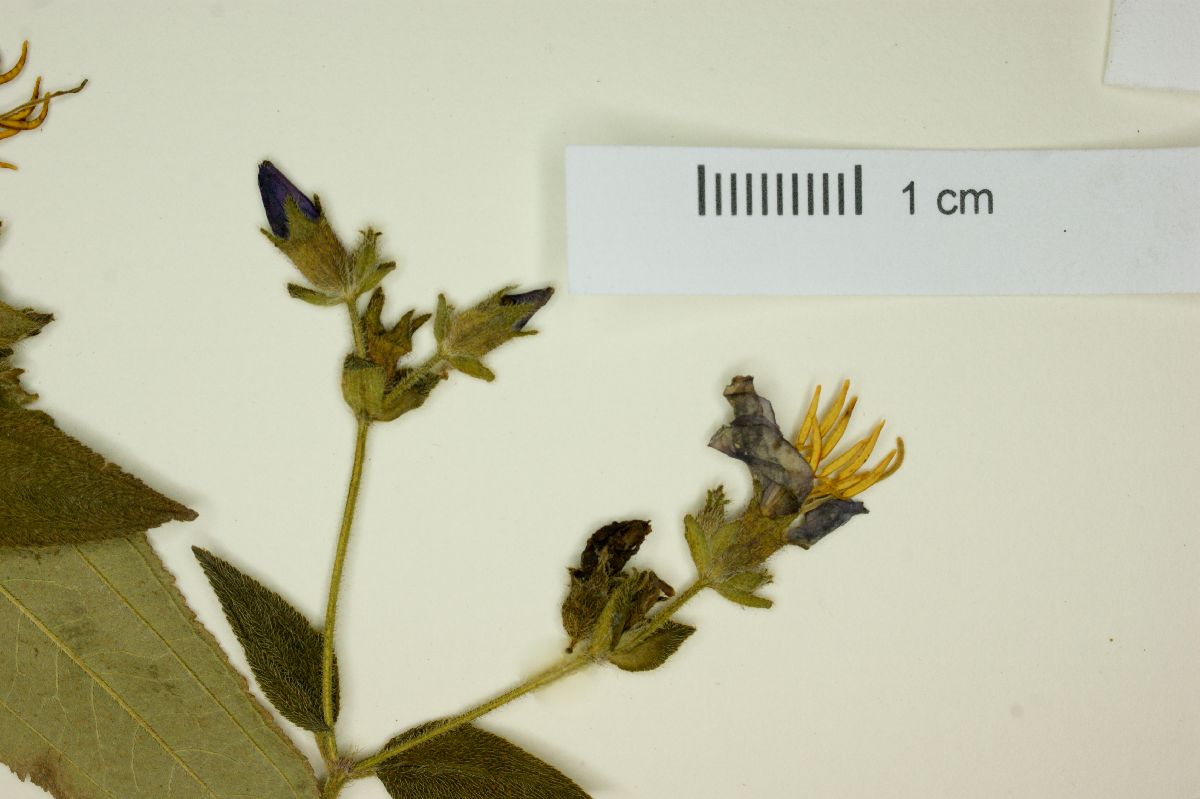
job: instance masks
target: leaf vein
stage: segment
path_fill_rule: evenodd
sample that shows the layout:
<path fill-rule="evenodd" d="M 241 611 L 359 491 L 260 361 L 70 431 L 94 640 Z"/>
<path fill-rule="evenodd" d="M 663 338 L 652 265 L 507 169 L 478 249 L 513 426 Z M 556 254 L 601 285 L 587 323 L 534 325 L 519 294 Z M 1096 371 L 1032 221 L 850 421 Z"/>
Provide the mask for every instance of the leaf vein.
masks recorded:
<path fill-rule="evenodd" d="M 153 740 L 157 743 L 170 758 L 214 799 L 219 799 L 217 795 L 178 755 L 149 725 L 147 721 L 73 651 L 4 585 L 0 583 L 0 593 L 23 615 L 54 645 L 70 658 L 85 674 L 105 691 L 110 697 L 136 724 L 141 729 Z M 136 784 L 136 770 L 133 775 Z"/>
<path fill-rule="evenodd" d="M 63 750 L 26 720 L 19 715 L 4 699 L 0 699 L 0 703 L 7 712 L 23 724 L 36 736 L 42 739 L 48 747 L 58 754 L 61 758 L 96 787 L 110 797 L 117 797 L 97 782 L 81 767 L 70 758 Z"/>
<path fill-rule="evenodd" d="M 295 797 L 302 797 L 303 793 L 284 772 L 276 761 L 263 748 L 251 732 L 195 673 L 174 648 L 149 622 L 145 622 L 197 682 L 202 686 L 242 732 L 255 749 L 283 780 Z M 122 539 L 140 558 L 153 578 L 162 586 L 172 605 L 185 623 L 191 623 L 176 601 L 173 587 L 166 584 L 156 570 L 152 568 L 144 553 L 128 539 Z M 199 635 L 200 642 L 223 664 L 224 654 L 213 651 L 213 646 L 205 636 Z M 274 733 L 290 747 L 294 747 L 293 743 L 274 726 L 263 724 L 264 728 Z M 132 604 L 115 587 L 110 585 L 113 592 L 132 608 Z M 81 551 L 79 556 L 88 561 Z M 134 608 L 135 613 L 141 618 L 141 614 Z M 89 561 L 88 565 L 96 569 Z"/>

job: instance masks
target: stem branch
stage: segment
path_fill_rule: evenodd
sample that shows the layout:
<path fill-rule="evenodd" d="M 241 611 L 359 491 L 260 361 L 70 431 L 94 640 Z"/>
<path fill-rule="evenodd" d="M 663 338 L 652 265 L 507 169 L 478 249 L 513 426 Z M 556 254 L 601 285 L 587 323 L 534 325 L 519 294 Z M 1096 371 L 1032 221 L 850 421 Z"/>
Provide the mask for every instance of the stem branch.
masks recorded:
<path fill-rule="evenodd" d="M 685 589 L 677 594 L 648 619 L 647 623 L 637 630 L 636 637 L 627 645 L 632 647 L 643 641 L 660 628 L 688 602 L 703 590 L 709 586 L 707 581 L 703 578 L 698 578 Z"/>
<path fill-rule="evenodd" d="M 458 715 L 445 720 L 417 735 L 393 746 L 383 748 L 379 752 L 356 763 L 350 773 L 353 778 L 364 777 L 374 772 L 382 763 L 408 750 L 421 745 L 436 737 L 462 726 L 524 695 L 540 689 L 589 665 L 593 661 L 577 651 L 577 654 L 566 656 L 553 665 L 508 690 L 493 697 Z"/>

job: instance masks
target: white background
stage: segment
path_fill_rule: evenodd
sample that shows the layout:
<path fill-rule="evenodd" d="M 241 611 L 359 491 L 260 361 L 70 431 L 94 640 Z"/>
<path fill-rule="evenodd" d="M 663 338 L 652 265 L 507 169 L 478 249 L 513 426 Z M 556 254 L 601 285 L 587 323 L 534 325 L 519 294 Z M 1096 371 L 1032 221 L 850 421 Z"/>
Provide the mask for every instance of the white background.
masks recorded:
<path fill-rule="evenodd" d="M 549 661 L 563 644 L 557 618 L 567 567 L 592 529 L 614 518 L 652 517 L 657 528 L 638 559 L 679 586 L 690 572 L 678 520 L 717 482 L 744 497 L 744 469 L 703 445 L 728 413 L 720 391 L 731 375 L 749 372 L 790 425 L 815 385 L 852 377 L 861 393 L 859 432 L 883 416 L 910 447 L 906 467 L 866 497 L 872 511 L 808 552 L 789 550 L 775 560 L 774 610 L 753 612 L 705 595 L 684 614 L 701 629 L 663 670 L 641 676 L 599 668 L 494 714 L 485 722 L 572 774 L 597 799 L 700 797 L 1195 796 L 1200 792 L 1200 574 L 1196 349 L 1200 343 L 1200 304 L 1194 296 L 894 299 L 573 297 L 562 291 L 537 319 L 544 335 L 515 343 L 489 360 L 500 378 L 491 385 L 455 376 L 425 409 L 375 432 L 339 636 L 345 692 L 341 738 L 365 751 L 412 724 L 462 708 Z M 8 300 L 54 311 L 59 321 L 21 351 L 30 383 L 63 426 L 201 513 L 152 537 L 198 612 L 228 646 L 234 642 L 188 549 L 195 542 L 236 560 L 319 619 L 354 431 L 335 384 L 347 341 L 342 314 L 293 302 L 282 291 L 291 269 L 262 237 L 254 165 L 269 156 L 321 199 L 344 235 L 370 222 L 401 267 L 388 284 L 392 299 L 428 306 L 439 289 L 464 303 L 505 282 L 565 284 L 563 149 L 567 143 L 811 147 L 1091 147 L 1200 145 L 1200 97 L 1103 87 L 1108 2 L 604 3 L 111 3 L 7 1 L 0 30 L 5 55 L 32 39 L 31 65 L 57 86 L 90 76 L 87 92 L 55 105 L 44 131 L 0 143 L 20 172 L 0 175 L 0 288 Z M 0 796 L 40 796 L 3 774 Z M 362 782 L 345 796 L 383 799 L 380 785 Z"/>

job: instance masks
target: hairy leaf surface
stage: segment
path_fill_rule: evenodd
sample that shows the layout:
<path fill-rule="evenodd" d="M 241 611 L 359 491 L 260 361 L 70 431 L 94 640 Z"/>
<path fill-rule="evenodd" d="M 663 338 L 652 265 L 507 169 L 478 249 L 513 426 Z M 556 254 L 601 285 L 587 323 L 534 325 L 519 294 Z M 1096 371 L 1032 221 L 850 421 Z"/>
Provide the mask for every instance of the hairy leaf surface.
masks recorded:
<path fill-rule="evenodd" d="M 643 641 L 628 649 L 618 649 L 608 656 L 609 661 L 625 671 L 648 671 L 658 668 L 669 658 L 696 629 L 689 625 L 668 620 L 657 630 Z"/>
<path fill-rule="evenodd" d="M 247 691 L 246 680 L 230 666 L 213 638 L 200 626 L 143 534 L 138 536 L 50 548 L 0 550 L 0 690 L 0 759 L 22 777 L 31 779 L 60 799 L 316 799 L 318 789 L 310 766 Z"/>
<path fill-rule="evenodd" d="M 194 547 L 193 551 L 202 566 L 243 649 L 253 673 L 266 696 L 285 718 L 304 729 L 316 732 L 329 731 L 329 725 L 324 721 L 322 703 L 322 656 L 324 635 L 284 599 L 235 567 L 204 549 Z M 335 659 L 333 674 L 334 718 L 338 710 L 338 679 Z"/>
<path fill-rule="evenodd" d="M 516 799 L 588 799 L 588 795 L 570 779 L 549 765 L 508 741 L 472 725 L 466 725 L 443 734 L 400 754 L 380 767 L 378 775 L 393 799 L 480 799 L 484 797 L 502 797 Z M 431 722 L 401 734 L 388 743 L 389 747 L 417 737 L 440 722 Z"/>
<path fill-rule="evenodd" d="M 38 546 L 76 543 L 139 533 L 172 520 L 195 519 L 195 512 L 160 494 L 59 429 L 48 414 L 16 407 L 0 407 L 0 546 Z"/>

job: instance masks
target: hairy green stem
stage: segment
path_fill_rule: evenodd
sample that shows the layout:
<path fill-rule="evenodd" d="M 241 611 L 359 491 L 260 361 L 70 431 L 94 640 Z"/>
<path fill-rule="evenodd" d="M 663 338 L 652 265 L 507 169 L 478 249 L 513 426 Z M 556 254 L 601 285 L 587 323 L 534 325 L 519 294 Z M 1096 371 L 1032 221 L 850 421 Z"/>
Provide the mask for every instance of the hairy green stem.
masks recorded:
<path fill-rule="evenodd" d="M 321 677 L 322 683 L 322 714 L 329 731 L 317 734 L 317 742 L 327 766 L 331 768 L 339 756 L 335 730 L 334 664 L 336 615 L 343 573 L 363 471 L 370 420 L 359 418 L 357 424 L 355 449 L 340 529 L 332 568 L 324 622 Z M 363 357 L 367 354 L 357 300 L 348 299 L 346 303 L 357 356 Z"/>
<path fill-rule="evenodd" d="M 347 299 L 346 305 L 350 319 L 350 323 L 354 340 L 355 350 L 355 354 L 361 358 L 366 356 L 366 350 L 363 327 L 358 308 L 358 303 L 357 299 Z"/>
<path fill-rule="evenodd" d="M 508 690 L 493 697 L 456 716 L 446 719 L 417 736 L 390 747 L 383 748 L 376 754 L 358 761 L 351 770 L 351 778 L 367 777 L 387 760 L 466 724 L 524 695 L 540 689 L 589 665 L 592 661 L 578 650 L 575 654 L 566 656 L 551 666 Z"/>
<path fill-rule="evenodd" d="M 322 660 L 322 708 L 324 720 L 330 729 L 330 737 L 336 742 L 332 732 L 335 722 L 333 684 L 334 656 L 334 642 L 337 608 L 344 568 L 361 480 L 366 451 L 367 436 L 371 424 L 367 419 L 358 420 L 354 458 L 332 570 L 325 615 Z"/>
<path fill-rule="evenodd" d="M 343 771 L 332 771 L 322 784 L 321 791 L 321 799 L 334 799 L 339 796 L 348 778 L 347 774 Z"/>
<path fill-rule="evenodd" d="M 466 724 L 524 695 L 535 691 L 586 667 L 597 660 L 586 655 L 586 647 L 577 647 L 574 654 L 568 655 L 550 667 L 508 690 L 434 726 L 419 735 L 390 747 L 386 747 L 373 755 L 357 762 L 349 773 L 351 779 L 368 776 L 387 760 Z M 637 641 L 641 641 L 663 625 L 691 599 L 707 587 L 709 583 L 702 579 L 698 579 L 660 609 L 638 633 Z"/>

